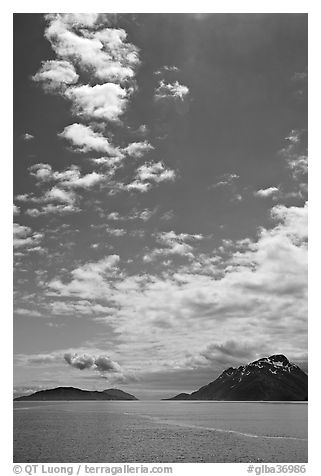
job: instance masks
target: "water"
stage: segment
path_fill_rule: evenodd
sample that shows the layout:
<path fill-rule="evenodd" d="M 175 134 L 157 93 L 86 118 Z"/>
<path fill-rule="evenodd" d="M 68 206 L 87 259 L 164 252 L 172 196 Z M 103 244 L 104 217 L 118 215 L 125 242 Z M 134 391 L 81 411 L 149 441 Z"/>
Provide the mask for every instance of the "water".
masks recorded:
<path fill-rule="evenodd" d="M 123 402 L 117 401 L 94 402 L 14 402 L 14 462 L 152 462 L 156 461 L 173 462 L 232 462 L 236 461 L 287 462 L 307 462 L 307 403 L 291 402 L 261 402 L 139 401 Z"/>

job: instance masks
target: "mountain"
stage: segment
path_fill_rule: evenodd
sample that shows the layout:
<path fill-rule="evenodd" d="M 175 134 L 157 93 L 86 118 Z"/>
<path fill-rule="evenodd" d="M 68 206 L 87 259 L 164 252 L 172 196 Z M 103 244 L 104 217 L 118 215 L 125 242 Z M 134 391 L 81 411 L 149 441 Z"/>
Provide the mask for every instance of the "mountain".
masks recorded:
<path fill-rule="evenodd" d="M 166 400 L 212 400 L 235 401 L 304 401 L 308 400 L 308 376 L 297 365 L 290 363 L 284 355 L 273 355 L 266 358 L 262 358 L 246 365 L 237 368 L 231 367 L 226 370 L 214 381 L 189 394 L 180 394 Z"/>
<path fill-rule="evenodd" d="M 107 389 L 103 391 L 89 391 L 71 387 L 60 387 L 52 389 L 44 390 L 36 392 L 30 395 L 21 396 L 14 399 L 16 401 L 60 401 L 65 400 L 69 401 L 86 400 L 138 400 L 135 396 L 118 389 Z"/>
<path fill-rule="evenodd" d="M 165 399 L 162 400 L 186 400 L 190 399 L 190 394 L 186 393 L 181 393 L 171 398 Z"/>

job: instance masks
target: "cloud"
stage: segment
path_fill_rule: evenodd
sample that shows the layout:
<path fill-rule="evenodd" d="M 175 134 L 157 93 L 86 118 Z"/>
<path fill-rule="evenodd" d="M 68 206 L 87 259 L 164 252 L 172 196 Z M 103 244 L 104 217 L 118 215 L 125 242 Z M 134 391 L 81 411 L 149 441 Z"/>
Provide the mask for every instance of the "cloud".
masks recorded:
<path fill-rule="evenodd" d="M 292 77 L 291 80 L 297 82 L 304 82 L 306 81 L 308 77 L 308 72 L 306 71 L 302 71 L 304 72 L 295 72 Z"/>
<path fill-rule="evenodd" d="M 15 308 L 14 311 L 15 314 L 22 315 L 33 316 L 33 317 L 37 316 L 38 317 L 42 316 L 41 312 L 30 309 L 22 308 Z"/>
<path fill-rule="evenodd" d="M 34 208 L 25 210 L 25 214 L 31 217 L 37 217 L 50 214 L 57 215 L 62 215 L 72 213 L 77 213 L 81 211 L 79 207 L 72 205 L 74 204 L 55 204 L 51 203 L 42 207 L 40 209 Z"/>
<path fill-rule="evenodd" d="M 29 168 L 30 173 L 40 182 L 56 182 L 57 186 L 55 189 L 56 195 L 65 196 L 67 192 L 63 189 L 86 188 L 84 189 L 90 188 L 107 179 L 107 175 L 98 173 L 94 171 L 85 175 L 81 175 L 80 168 L 74 165 L 66 169 L 61 172 L 53 171 L 52 167 L 48 164 L 39 163 L 34 165 Z M 47 194 L 52 195 L 53 191 L 48 191 Z M 68 201 L 75 201 L 70 199 Z M 56 188 L 59 187 L 59 190 Z"/>
<path fill-rule="evenodd" d="M 166 169 L 162 162 L 151 162 L 144 164 L 137 169 L 134 181 L 124 186 L 123 188 L 130 191 L 133 190 L 143 192 L 145 192 L 152 188 L 152 182 L 157 183 L 169 181 L 174 181 L 176 177 L 175 171 L 171 169 Z"/>
<path fill-rule="evenodd" d="M 118 372 L 122 369 L 121 368 L 117 362 L 115 362 L 108 357 L 103 355 L 96 357 L 95 362 L 95 369 L 100 372 Z"/>
<path fill-rule="evenodd" d="M 14 215 L 19 215 L 20 213 L 20 208 L 14 204 L 13 205 L 13 215 L 16 216 Z"/>
<path fill-rule="evenodd" d="M 75 123 L 71 125 L 64 128 L 63 132 L 60 133 L 59 136 L 66 140 L 70 142 L 75 151 L 86 153 L 87 152 L 93 151 L 106 153 L 112 156 L 117 156 L 121 155 L 119 149 L 115 148 L 109 141 L 109 140 L 100 133 L 94 131 L 90 126 L 86 126 L 78 123 Z"/>
<path fill-rule="evenodd" d="M 240 177 L 234 173 L 228 173 L 222 175 L 218 178 L 218 182 L 213 184 L 208 188 L 212 189 L 216 189 L 221 190 L 225 193 L 230 195 L 228 199 L 232 202 L 238 202 L 243 200 L 242 196 L 239 192 L 237 182 Z"/>
<path fill-rule="evenodd" d="M 143 165 L 138 168 L 136 176 L 138 180 L 145 181 L 153 181 L 158 183 L 164 181 L 170 181 L 175 179 L 175 172 L 169 169 L 165 169 L 164 163 L 160 162 L 155 163 L 148 163 Z"/>
<path fill-rule="evenodd" d="M 128 214 L 123 216 L 121 215 L 117 212 L 112 212 L 108 214 L 107 219 L 114 221 L 124 221 L 137 220 L 141 220 L 145 222 L 147 221 L 156 213 L 157 209 L 153 209 L 153 210 L 148 209 L 140 210 L 134 209 Z"/>
<path fill-rule="evenodd" d="M 102 305 L 98 303 L 94 303 L 87 300 L 71 301 L 64 301 L 58 300 L 50 303 L 49 307 L 52 314 L 57 315 L 61 315 L 84 316 L 108 315 L 113 310 L 110 307 Z"/>
<path fill-rule="evenodd" d="M 28 359 L 28 363 L 31 364 L 47 364 L 58 363 L 60 359 L 58 358 L 60 357 L 54 354 L 37 354 L 39 355 L 32 356 Z"/>
<path fill-rule="evenodd" d="M 35 137 L 31 134 L 27 132 L 23 134 L 22 137 L 23 140 L 28 142 L 29 141 L 33 140 L 34 138 Z"/>
<path fill-rule="evenodd" d="M 147 273 L 129 274 L 116 257 L 110 260 L 107 267 L 105 261 L 89 262 L 71 271 L 69 277 L 58 277 L 47 283 L 47 295 L 66 299 L 97 301 L 111 309 L 108 315 L 96 316 L 97 321 L 108 324 L 118 336 L 115 349 L 124 357 L 124 364 L 130 365 L 134 362 L 144 368 L 143 356 L 150 352 L 149 367 L 154 371 L 176 363 L 188 366 L 186 352 L 199 357 L 201 366 L 210 365 L 209 355 L 216 363 L 223 359 L 229 349 L 231 362 L 239 357 L 243 359 L 242 348 L 256 336 L 257 348 L 250 349 L 254 354 L 264 349 L 265 354 L 283 352 L 290 358 L 303 352 L 306 348 L 307 282 L 307 207 L 289 207 L 278 205 L 271 210 L 271 228 L 260 228 L 257 237 L 239 242 L 230 241 L 222 259 L 218 249 L 208 253 L 200 252 L 195 245 L 202 236 L 174 232 L 163 232 L 157 236 L 159 249 L 169 253 L 192 253 L 187 264 L 171 266 Z M 218 336 L 228 335 L 227 343 L 222 344 Z M 240 343 L 240 348 L 227 344 L 231 341 Z M 207 354 L 202 356 L 200 352 L 208 347 Z"/>
<path fill-rule="evenodd" d="M 63 351 L 59 350 L 51 353 L 39 354 L 19 354 L 15 355 L 15 360 L 18 366 L 61 366 L 61 364 L 66 363 L 70 366 L 81 371 L 90 370 L 98 373 L 98 378 L 105 378 L 112 381 L 119 379 L 119 381 L 134 381 L 134 375 L 132 371 L 126 371 L 114 360 L 108 355 L 102 353 L 92 354 L 87 352 L 70 350 Z"/>
<path fill-rule="evenodd" d="M 158 256 L 175 255 L 186 256 L 184 257 L 192 258 L 194 257 L 193 252 L 193 246 L 189 243 L 193 242 L 198 241 L 203 239 L 203 236 L 199 234 L 192 234 L 182 233 L 178 234 L 173 231 L 168 232 L 160 232 L 156 234 L 156 241 L 163 247 L 154 249 L 151 253 L 145 254 L 144 259 L 145 263 L 151 261 Z"/>
<path fill-rule="evenodd" d="M 114 221 L 118 221 L 123 219 L 118 212 L 112 212 L 108 214 L 107 219 Z"/>
<path fill-rule="evenodd" d="M 123 190 L 132 191 L 137 191 L 142 193 L 146 192 L 152 188 L 152 187 L 151 183 L 147 182 L 145 182 L 145 183 L 137 179 L 136 179 L 121 188 L 125 189 Z"/>
<path fill-rule="evenodd" d="M 72 110 L 76 115 L 85 117 L 91 119 L 97 119 L 109 121 L 118 121 L 120 116 L 123 114 L 127 104 L 127 91 L 117 84 L 111 83 L 107 83 L 103 84 L 98 84 L 94 86 L 84 85 L 76 87 L 70 88 L 66 91 L 66 97 L 72 101 Z"/>
<path fill-rule="evenodd" d="M 80 350 L 69 349 L 67 350 L 61 350 L 50 353 L 42 354 L 16 354 L 15 359 L 16 365 L 24 367 L 42 366 L 54 366 L 63 369 L 62 364 L 67 364 L 71 367 L 81 371 L 94 372 L 85 377 L 87 379 L 105 379 L 111 384 L 121 383 L 126 384 L 137 381 L 137 377 L 134 371 L 123 368 L 118 362 L 114 360 L 108 355 L 100 351 L 93 353 L 88 349 Z"/>
<path fill-rule="evenodd" d="M 189 93 L 189 89 L 187 86 L 180 84 L 177 80 L 173 83 L 167 83 L 166 84 L 164 80 L 160 80 L 158 87 L 155 89 L 155 93 L 154 97 L 156 101 L 172 99 L 183 101 Z"/>
<path fill-rule="evenodd" d="M 172 220 L 173 219 L 175 215 L 173 210 L 169 210 L 165 212 L 160 216 L 161 220 L 168 221 Z"/>
<path fill-rule="evenodd" d="M 233 366 L 243 365 L 254 360 L 267 355 L 267 351 L 263 339 L 259 339 L 259 342 L 255 342 L 240 340 L 235 340 L 231 339 L 226 341 L 223 343 L 211 343 L 199 352 L 193 355 L 189 355 L 189 352 L 187 358 L 177 365 L 183 368 L 190 368 L 199 369 L 205 367 L 215 368 Z"/>
<path fill-rule="evenodd" d="M 177 66 L 173 65 L 164 65 L 159 69 L 154 72 L 154 75 L 158 76 L 168 72 L 179 72 L 180 70 Z"/>
<path fill-rule="evenodd" d="M 58 195 L 66 194 L 66 189 L 88 189 L 104 181 L 109 190 L 109 195 L 113 195 L 120 191 L 136 191 L 145 192 L 151 189 L 154 184 L 175 179 L 175 172 L 165 168 L 161 162 L 145 164 L 136 170 L 136 175 L 132 178 L 127 178 L 128 184 L 123 183 L 120 175 L 116 180 L 109 180 L 123 164 L 122 160 L 126 157 L 140 158 L 155 148 L 147 140 L 129 143 L 126 147 L 114 145 L 110 135 L 104 133 L 106 122 L 115 122 L 117 127 L 123 126 L 121 119 L 128 106 L 130 97 L 138 89 L 135 80 L 135 71 L 140 62 L 138 48 L 127 41 L 127 34 L 123 29 L 111 27 L 112 23 L 110 16 L 106 14 L 49 14 L 44 16 L 47 22 L 45 37 L 50 43 L 57 58 L 43 62 L 41 68 L 33 77 L 34 81 L 41 83 L 46 91 L 57 93 L 70 102 L 72 114 L 80 117 L 82 122 L 76 122 L 67 126 L 57 135 L 66 141 L 73 152 L 87 154 L 101 154 L 102 156 L 89 158 L 95 169 L 85 175 L 81 175 L 79 167 L 73 165 L 63 172 L 53 171 L 49 164 L 37 164 L 29 169 L 32 175 L 41 183 L 56 182 L 55 188 L 47 191 L 40 198 L 29 196 L 26 200 L 49 203 L 44 208 L 29 208 L 27 214 L 34 217 L 51 213 L 60 214 L 78 212 L 77 199 L 75 193 L 67 206 L 62 207 L 61 203 L 57 203 Z M 167 95 L 182 99 L 187 93 L 186 87 L 176 83 L 162 86 Z M 139 133 L 146 135 L 146 126 L 142 126 Z M 51 204 L 50 197 L 54 200 Z"/>
<path fill-rule="evenodd" d="M 286 138 L 288 145 L 279 151 L 279 155 L 284 158 L 286 162 L 289 169 L 291 170 L 293 178 L 296 180 L 301 180 L 306 177 L 308 170 L 308 161 L 306 141 L 307 130 L 292 130 Z"/>
<path fill-rule="evenodd" d="M 78 355 L 80 354 L 64 353 L 64 360 L 71 366 L 80 370 L 92 369 L 101 373 L 105 373 L 114 372 L 116 373 L 121 372 L 121 368 L 119 364 L 111 359 L 105 355 L 100 355 L 96 357 L 86 354 Z"/>
<path fill-rule="evenodd" d="M 109 235 L 118 237 L 123 236 L 127 234 L 127 231 L 125 229 L 117 228 L 112 228 L 108 226 L 106 226 L 106 231 Z"/>
<path fill-rule="evenodd" d="M 51 180 L 52 176 L 52 168 L 49 164 L 39 163 L 34 165 L 28 168 L 31 174 L 32 175 L 39 180 L 44 181 Z"/>
<path fill-rule="evenodd" d="M 130 157 L 139 158 L 143 157 L 147 152 L 154 149 L 154 148 L 149 142 L 145 141 L 141 142 L 134 142 L 130 144 L 125 148 L 122 150 L 127 153 Z"/>
<path fill-rule="evenodd" d="M 263 198 L 272 197 L 279 194 L 279 189 L 276 187 L 271 187 L 264 189 L 260 189 L 254 192 L 254 195 Z"/>
<path fill-rule="evenodd" d="M 17 223 L 13 223 L 13 244 L 14 248 L 18 248 L 27 247 L 31 250 L 42 241 L 43 234 L 38 232 L 33 232 L 30 227 L 21 225 Z"/>
<path fill-rule="evenodd" d="M 296 98 L 301 98 L 306 96 L 308 89 L 308 72 L 307 68 L 303 71 L 299 72 L 295 72 L 291 78 L 291 80 L 296 88 L 294 92 Z"/>
<path fill-rule="evenodd" d="M 211 184 L 211 188 L 216 188 L 220 187 L 231 186 L 239 179 L 239 175 L 235 174 L 224 174 L 218 179 L 220 180 L 212 185 Z"/>
<path fill-rule="evenodd" d="M 84 354 L 82 355 L 67 353 L 64 356 L 64 360 L 71 366 L 80 370 L 88 369 L 93 367 L 95 360 L 92 356 Z"/>
<path fill-rule="evenodd" d="M 95 176 L 98 174 L 89 174 L 82 177 L 77 167 L 72 168 L 61 172 L 54 172 L 49 164 L 36 164 L 29 168 L 30 173 L 35 177 L 40 184 L 52 182 L 57 183 L 49 189 L 45 190 L 41 195 L 37 197 L 32 195 L 20 197 L 24 201 L 39 204 L 46 204 L 40 208 L 28 208 L 25 212 L 28 216 L 35 217 L 50 214 L 61 214 L 79 212 L 80 210 L 77 206 L 78 197 L 73 188 L 88 188 L 103 179 Z"/>
<path fill-rule="evenodd" d="M 45 16 L 49 24 L 45 32 L 45 36 L 49 41 L 58 58 L 72 62 L 76 66 L 84 73 L 89 73 L 99 81 L 123 81 L 133 78 L 135 69 L 139 62 L 138 49 L 133 45 L 126 42 L 126 33 L 123 29 L 109 28 L 99 28 L 100 20 L 105 21 L 102 16 L 91 14 L 81 16 L 75 16 L 70 21 L 70 14 L 50 14 Z"/>
<path fill-rule="evenodd" d="M 61 354 L 58 352 L 53 352 L 51 353 L 28 354 L 16 354 L 14 357 L 16 363 L 20 366 L 44 366 L 42 365 L 48 366 L 57 364 L 61 363 Z"/>
<path fill-rule="evenodd" d="M 73 279 L 68 284 L 64 283 L 59 279 L 54 279 L 48 283 L 49 294 L 65 296 L 82 296 L 83 299 L 94 299 L 95 297 L 100 298 L 105 289 L 105 280 L 108 276 L 110 286 L 112 283 L 112 279 L 116 277 L 118 273 L 119 255 L 110 255 L 96 262 L 89 262 L 79 267 L 74 269 L 71 273 Z"/>
<path fill-rule="evenodd" d="M 308 206 L 307 201 L 304 207 L 297 207 L 293 206 L 287 207 L 284 205 L 277 205 L 272 208 L 271 213 L 272 218 L 280 222 L 272 232 L 269 232 L 273 235 L 277 235 L 276 234 L 284 236 L 289 237 L 299 243 L 306 243 L 308 236 Z"/>
<path fill-rule="evenodd" d="M 39 199 L 43 202 L 48 202 L 53 201 L 65 203 L 69 204 L 73 204 L 75 201 L 75 196 L 74 192 L 70 191 L 67 191 L 57 187 L 54 187 L 49 190 L 45 192 L 44 196 Z"/>
<path fill-rule="evenodd" d="M 76 72 L 74 66 L 70 62 L 63 60 L 49 60 L 43 62 L 40 70 L 31 78 L 36 82 L 41 83 L 46 91 L 51 92 L 56 92 L 60 91 L 68 85 L 77 83 L 79 76 Z"/>

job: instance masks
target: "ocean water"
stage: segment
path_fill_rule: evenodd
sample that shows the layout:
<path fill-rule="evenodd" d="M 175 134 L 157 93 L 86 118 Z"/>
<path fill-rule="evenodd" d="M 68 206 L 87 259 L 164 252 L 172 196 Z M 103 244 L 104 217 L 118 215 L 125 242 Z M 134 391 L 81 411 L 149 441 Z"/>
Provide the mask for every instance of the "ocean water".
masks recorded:
<path fill-rule="evenodd" d="M 240 402 L 166 401 L 109 401 L 103 402 L 14 402 L 14 462 L 215 462 L 307 462 L 308 419 L 307 414 L 308 405 L 304 402 Z"/>

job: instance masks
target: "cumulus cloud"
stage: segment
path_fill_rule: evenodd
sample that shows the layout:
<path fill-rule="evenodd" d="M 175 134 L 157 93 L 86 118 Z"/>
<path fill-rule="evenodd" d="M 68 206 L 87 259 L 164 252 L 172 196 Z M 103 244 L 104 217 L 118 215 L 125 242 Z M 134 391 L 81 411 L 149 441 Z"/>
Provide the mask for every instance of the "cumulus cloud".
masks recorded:
<path fill-rule="evenodd" d="M 147 152 L 154 149 L 154 148 L 148 141 L 145 141 L 141 142 L 134 142 L 130 144 L 125 148 L 122 150 L 127 153 L 130 157 L 139 158 L 143 157 Z"/>
<path fill-rule="evenodd" d="M 23 140 L 28 142 L 29 141 L 33 140 L 34 138 L 35 137 L 31 134 L 27 132 L 23 134 L 22 138 Z"/>
<path fill-rule="evenodd" d="M 46 91 L 50 92 L 61 91 L 62 88 L 66 88 L 66 86 L 72 84 L 77 83 L 79 76 L 76 72 L 74 66 L 70 62 L 63 60 L 49 60 L 43 62 L 40 70 L 31 78 L 36 82 L 41 83 Z"/>
<path fill-rule="evenodd" d="M 95 360 L 92 356 L 84 354 L 82 355 L 67 353 L 64 356 L 64 360 L 71 366 L 80 370 L 88 369 L 92 367 L 93 367 Z"/>
<path fill-rule="evenodd" d="M 106 226 L 106 231 L 109 235 L 118 237 L 126 235 L 127 231 L 125 229 L 119 228 L 112 228 L 108 226 Z"/>
<path fill-rule="evenodd" d="M 94 86 L 85 85 L 69 88 L 66 92 L 66 97 L 72 101 L 72 109 L 76 115 L 92 119 L 98 119 L 110 121 L 118 121 L 120 117 L 123 113 L 127 104 L 127 91 L 118 84 L 112 83 L 107 83 L 103 84 L 98 84 Z"/>
<path fill-rule="evenodd" d="M 71 366 L 80 370 L 92 369 L 101 373 L 107 373 L 112 372 L 116 373 L 121 372 L 121 368 L 119 364 L 111 359 L 110 357 L 105 355 L 93 356 L 86 354 L 82 354 L 73 353 L 64 353 L 64 360 Z"/>
<path fill-rule="evenodd" d="M 28 209 L 25 211 L 26 215 L 30 216 L 35 218 L 44 215 L 63 215 L 71 213 L 77 213 L 81 211 L 80 208 L 72 204 L 65 204 L 51 203 L 39 208 L 32 208 Z"/>
<path fill-rule="evenodd" d="M 148 163 L 143 165 L 138 168 L 136 176 L 138 180 L 145 181 L 153 181 L 155 182 L 170 181 L 175 179 L 175 172 L 172 170 L 166 168 L 162 162 L 158 162 L 156 163 Z"/>
<path fill-rule="evenodd" d="M 28 208 L 25 213 L 32 217 L 36 217 L 48 214 L 63 214 L 77 212 L 81 211 L 77 205 L 78 197 L 74 190 L 78 188 L 89 188 L 105 178 L 98 174 L 94 173 L 81 176 L 79 169 L 75 166 L 62 172 L 53 171 L 50 164 L 36 164 L 29 168 L 30 173 L 36 178 L 39 184 L 51 183 L 51 187 L 38 196 L 31 195 L 23 197 L 23 201 L 39 204 L 45 204 L 40 208 Z"/>
<path fill-rule="evenodd" d="M 71 296 L 81 296 L 84 298 L 92 299 L 96 297 L 100 298 L 105 288 L 105 279 L 108 278 L 111 286 L 112 280 L 119 272 L 118 267 L 119 259 L 119 255 L 110 255 L 96 262 L 89 262 L 73 270 L 71 274 L 73 278 L 67 285 L 59 279 L 54 279 L 47 284 L 49 288 L 54 295 Z"/>
<path fill-rule="evenodd" d="M 38 232 L 33 232 L 30 227 L 21 225 L 17 223 L 13 223 L 13 244 L 14 248 L 18 248 L 27 247 L 31 250 L 42 241 L 43 234 Z"/>
<path fill-rule="evenodd" d="M 13 205 L 13 215 L 19 215 L 20 213 L 20 208 L 14 204 Z"/>
<path fill-rule="evenodd" d="M 41 163 L 37 163 L 39 164 L 35 164 L 29 168 L 30 173 L 39 180 L 44 181 L 50 180 L 52 176 L 52 168 L 49 164 Z"/>
<path fill-rule="evenodd" d="M 147 192 L 152 186 L 153 182 L 157 183 L 175 180 L 176 174 L 174 170 L 170 169 L 166 169 L 162 162 L 158 162 L 154 163 L 150 162 L 144 164 L 137 169 L 135 178 L 132 182 L 124 186 L 124 189 L 131 191 L 131 190 L 143 192 Z"/>
<path fill-rule="evenodd" d="M 55 192 L 57 196 L 66 196 L 66 191 L 61 189 L 90 188 L 105 180 L 107 176 L 94 171 L 88 174 L 82 175 L 79 167 L 74 165 L 60 172 L 58 171 L 53 171 L 52 167 L 48 164 L 39 163 L 34 165 L 29 168 L 30 173 L 40 182 L 56 182 L 59 189 L 55 188 Z M 61 201 L 74 201 L 70 199 Z M 47 192 L 52 195 L 53 191 Z"/>
<path fill-rule="evenodd" d="M 178 67 L 174 65 L 164 65 L 159 69 L 154 72 L 154 75 L 158 76 L 168 72 L 176 72 L 180 71 Z"/>
<path fill-rule="evenodd" d="M 303 207 L 299 207 L 293 206 L 287 207 L 284 205 L 278 205 L 274 206 L 271 210 L 271 214 L 272 218 L 280 222 L 270 233 L 272 236 L 279 235 L 289 237 L 299 243 L 306 243 L 308 236 L 308 204 L 306 203 Z"/>
<path fill-rule="evenodd" d="M 271 187 L 264 189 L 260 189 L 255 192 L 254 191 L 254 195 L 262 198 L 272 197 L 278 195 L 279 193 L 279 189 L 276 187 Z"/>
<path fill-rule="evenodd" d="M 90 157 L 91 163 L 95 165 L 95 170 L 82 176 L 78 167 L 72 166 L 62 172 L 53 171 L 49 164 L 37 164 L 30 169 L 31 174 L 39 181 L 43 183 L 55 181 L 58 189 L 85 189 L 107 180 L 123 165 L 122 161 L 126 156 L 140 158 L 155 148 L 147 141 L 133 142 L 121 147 L 113 144 L 111 138 L 104 132 L 106 121 L 115 122 L 117 127 L 123 126 L 121 119 L 128 106 L 130 97 L 138 89 L 135 80 L 135 73 L 140 61 L 138 48 L 127 41 L 127 34 L 123 29 L 111 27 L 112 22 L 107 14 L 66 14 L 45 14 L 47 24 L 45 35 L 57 58 L 43 62 L 38 72 L 33 76 L 33 80 L 41 84 L 46 91 L 59 94 L 70 102 L 72 114 L 80 117 L 83 123 L 76 122 L 67 126 L 57 135 L 68 143 L 70 149 L 77 153 L 90 153 L 103 155 L 99 157 Z M 122 190 L 146 192 L 155 184 L 175 179 L 175 172 L 165 168 L 161 162 L 155 163 L 151 162 L 136 170 L 136 175 L 126 185 L 121 178 L 108 181 L 109 195 L 113 195 Z M 60 214 L 80 211 L 74 201 L 63 207 L 58 202 L 49 203 L 40 209 L 29 207 L 28 214 L 34 217 L 50 213 Z M 160 84 L 160 93 L 182 100 L 189 90 L 177 82 L 172 84 Z M 46 195 L 41 198 L 45 201 L 54 193 L 48 190 Z M 140 133 L 146 136 L 147 128 L 142 126 Z M 171 66 L 164 69 L 170 70 Z"/>
<path fill-rule="evenodd" d="M 133 78 L 135 69 L 139 62 L 138 49 L 134 46 L 126 41 L 127 36 L 126 32 L 122 29 L 98 27 L 104 20 L 103 16 L 91 14 L 74 15 L 71 21 L 71 14 L 51 14 L 46 16 L 48 23 L 45 35 L 59 59 L 70 61 L 84 72 L 90 72 L 98 81 L 123 81 Z"/>
<path fill-rule="evenodd" d="M 292 130 L 286 138 L 287 146 L 280 150 L 279 153 L 285 160 L 289 169 L 291 170 L 293 178 L 299 180 L 306 177 L 308 170 L 308 159 L 307 152 L 306 139 L 307 131 L 303 130 Z"/>
<path fill-rule="evenodd" d="M 174 99 L 183 101 L 189 93 L 189 89 L 187 86 L 180 84 L 177 80 L 173 83 L 167 83 L 163 80 L 161 80 L 158 86 L 155 90 L 155 95 L 154 97 L 156 101 L 163 100 Z"/>
<path fill-rule="evenodd" d="M 195 245 L 202 236 L 167 232 L 158 236 L 160 249 L 190 253 L 194 254 L 187 265 L 168 268 L 162 273 L 131 275 L 120 269 L 118 258 L 112 258 L 113 264 L 106 267 L 101 261 L 87 263 L 71 271 L 69 279 L 57 278 L 48 283 L 48 293 L 68 299 L 100 300 L 103 305 L 110 307 L 109 315 L 99 317 L 100 322 L 106 322 L 121 336 L 117 346 L 117 351 L 130 354 L 138 362 L 149 349 L 152 355 L 150 364 L 152 369 L 158 369 L 170 362 L 186 360 L 186 349 L 201 359 L 199 366 L 209 365 L 211 361 L 219 363 L 226 354 L 231 361 L 247 359 L 242 345 L 253 341 L 253 333 L 264 337 L 261 342 L 258 337 L 258 347 L 250 350 L 254 354 L 264 348 L 265 353 L 283 352 L 290 357 L 303 352 L 306 347 L 307 235 L 307 207 L 288 207 L 278 204 L 271 212 L 271 228 L 261 228 L 256 238 L 243 240 L 242 244 L 230 242 L 227 257 L 221 261 L 215 249 L 212 253 L 199 254 Z M 218 335 L 229 335 L 228 342 L 223 344 L 217 339 Z M 229 342 L 240 343 L 239 347 Z"/>
<path fill-rule="evenodd" d="M 100 372 L 119 372 L 121 369 L 120 365 L 116 362 L 110 359 L 108 356 L 101 355 L 95 358 L 95 369 Z"/>
<path fill-rule="evenodd" d="M 69 204 L 73 204 L 75 201 L 75 196 L 73 192 L 71 191 L 67 191 L 57 187 L 54 187 L 49 190 L 45 192 L 44 196 L 40 198 L 41 201 L 46 202 L 55 201 Z"/>
<path fill-rule="evenodd" d="M 239 175 L 230 173 L 232 174 L 225 174 L 219 177 L 219 181 L 213 184 L 211 187 L 212 188 L 222 187 L 229 186 L 233 185 L 239 178 Z"/>
<path fill-rule="evenodd" d="M 241 194 L 238 189 L 239 189 L 237 182 L 240 177 L 234 173 L 228 173 L 220 176 L 217 182 L 213 184 L 208 188 L 213 189 L 220 190 L 225 193 L 229 195 L 229 199 L 233 202 L 237 202 L 242 201 L 243 198 Z"/>
<path fill-rule="evenodd" d="M 145 209 L 141 210 L 133 209 L 130 213 L 126 215 L 122 215 L 121 216 L 119 212 L 112 212 L 108 214 L 107 218 L 112 221 L 124 221 L 137 220 L 141 220 L 145 222 L 147 221 L 156 213 L 157 209 L 149 210 L 151 209 Z"/>
<path fill-rule="evenodd" d="M 74 149 L 76 151 L 85 153 L 91 151 L 102 152 L 112 156 L 119 156 L 120 154 L 119 149 L 114 147 L 107 138 L 100 133 L 94 131 L 90 126 L 86 126 L 78 123 L 75 123 L 64 128 L 63 132 L 60 133 L 59 136 L 68 141 Z"/>
<path fill-rule="evenodd" d="M 122 188 L 129 191 L 137 191 L 142 193 L 146 192 L 152 188 L 152 187 L 151 183 L 147 182 L 143 182 L 137 179 L 136 179 L 124 186 Z"/>
<path fill-rule="evenodd" d="M 151 253 L 145 254 L 144 259 L 145 263 L 151 261 L 158 256 L 173 255 L 177 255 L 184 256 L 190 258 L 194 258 L 193 251 L 193 247 L 191 243 L 204 239 L 202 235 L 198 234 L 177 233 L 173 231 L 168 232 L 160 232 L 156 234 L 156 242 L 162 247 L 155 248 Z"/>

